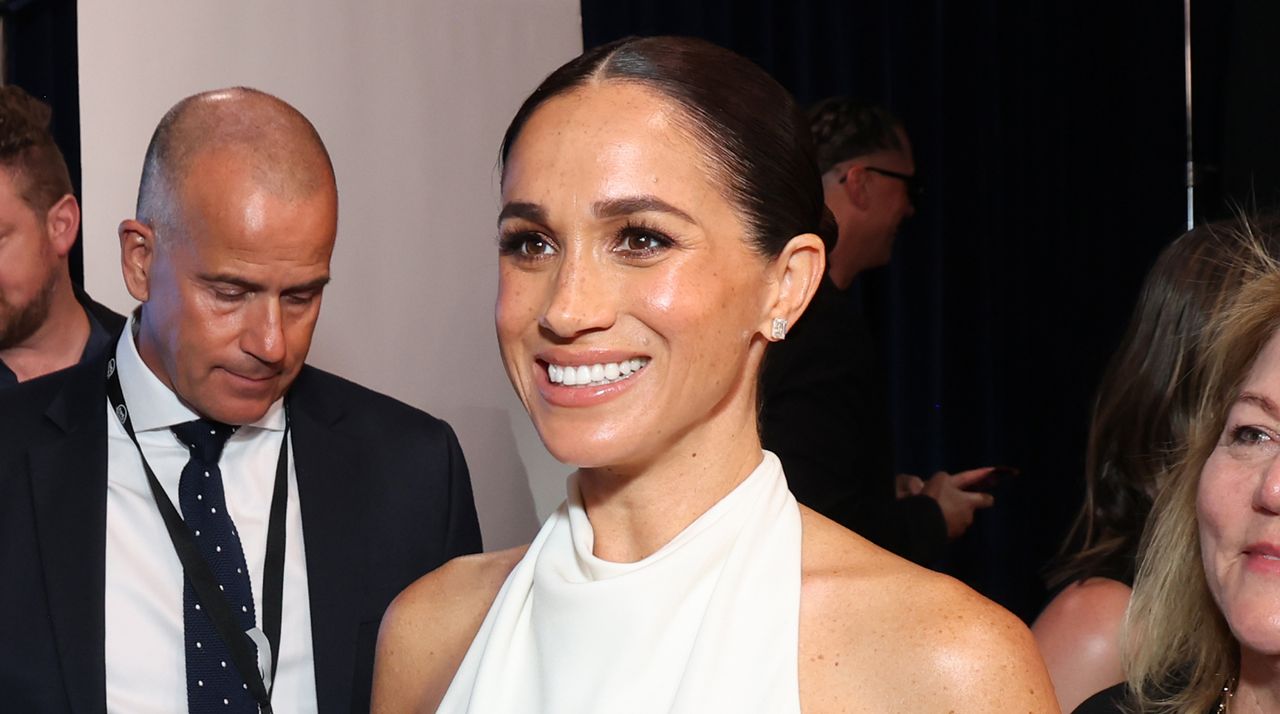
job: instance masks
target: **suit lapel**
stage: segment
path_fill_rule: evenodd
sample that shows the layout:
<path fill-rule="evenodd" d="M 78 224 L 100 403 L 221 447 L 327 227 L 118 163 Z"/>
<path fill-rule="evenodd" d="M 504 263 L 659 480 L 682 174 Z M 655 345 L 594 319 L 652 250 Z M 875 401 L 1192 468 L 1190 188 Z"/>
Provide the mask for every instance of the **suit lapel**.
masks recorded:
<path fill-rule="evenodd" d="M 306 370 L 291 389 L 289 407 L 306 557 L 317 695 L 321 714 L 351 711 L 351 702 L 357 633 L 362 612 L 366 561 L 365 520 L 367 516 L 358 484 L 358 446 L 339 428 L 343 407 L 319 390 L 310 389 Z"/>
<path fill-rule="evenodd" d="M 47 409 L 51 438 L 30 451 L 30 475 L 37 534 L 56 645 L 72 710 L 79 712 L 105 711 L 105 622 L 104 605 L 107 460 L 105 397 L 102 374 L 105 360 L 96 360 L 77 370 Z"/>

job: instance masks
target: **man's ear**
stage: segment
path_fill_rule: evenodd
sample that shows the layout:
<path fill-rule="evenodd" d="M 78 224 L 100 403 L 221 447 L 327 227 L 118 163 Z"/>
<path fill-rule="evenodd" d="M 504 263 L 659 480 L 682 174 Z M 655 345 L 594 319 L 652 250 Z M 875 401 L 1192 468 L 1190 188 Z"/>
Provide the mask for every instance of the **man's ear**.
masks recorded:
<path fill-rule="evenodd" d="M 869 210 L 871 203 L 868 186 L 868 173 L 862 165 L 851 165 L 845 171 L 842 184 L 851 203 L 858 209 L 862 211 Z"/>
<path fill-rule="evenodd" d="M 69 253 L 75 242 L 80 221 L 80 210 L 77 201 L 73 195 L 66 194 L 50 207 L 46 215 L 45 226 L 47 234 L 56 255 L 60 258 L 65 258 Z"/>
<path fill-rule="evenodd" d="M 131 296 L 140 302 L 146 302 L 149 297 L 149 283 L 157 246 L 155 233 L 150 226 L 133 219 L 127 219 L 121 222 L 118 230 L 121 252 L 121 265 L 124 281 Z"/>
<path fill-rule="evenodd" d="M 815 234 L 808 233 L 794 236 L 772 263 L 774 293 L 768 305 L 768 310 L 760 331 L 773 342 L 784 338 L 786 330 L 793 326 L 803 313 L 817 289 L 824 274 L 826 262 L 825 250 L 822 240 Z"/>

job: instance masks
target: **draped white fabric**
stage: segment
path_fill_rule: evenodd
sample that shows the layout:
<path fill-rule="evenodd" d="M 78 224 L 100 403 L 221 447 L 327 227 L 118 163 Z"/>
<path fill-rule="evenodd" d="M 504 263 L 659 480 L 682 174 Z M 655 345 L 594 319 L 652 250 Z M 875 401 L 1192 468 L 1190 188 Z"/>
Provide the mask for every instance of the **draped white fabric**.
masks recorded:
<path fill-rule="evenodd" d="M 593 531 L 584 511 L 576 479 L 569 478 L 567 501 L 546 521 L 527 553 L 506 580 L 456 674 L 439 711 L 490 714 L 515 712 L 572 713 L 737 712 L 799 713 L 797 664 L 801 533 L 799 510 L 775 455 L 765 451 L 760 465 L 736 488 L 657 552 L 636 563 L 611 563 L 593 556 Z"/>

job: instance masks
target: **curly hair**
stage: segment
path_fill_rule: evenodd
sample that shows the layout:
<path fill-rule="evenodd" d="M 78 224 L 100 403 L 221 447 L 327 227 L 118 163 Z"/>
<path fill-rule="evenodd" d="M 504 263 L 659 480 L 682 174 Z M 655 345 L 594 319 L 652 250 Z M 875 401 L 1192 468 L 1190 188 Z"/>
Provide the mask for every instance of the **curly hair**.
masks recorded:
<path fill-rule="evenodd" d="M 51 112 L 49 106 L 35 98 L 18 86 L 0 86 L 0 163 L 9 173 L 23 201 L 38 214 L 44 214 L 62 197 L 73 192 L 70 176 L 62 154 L 49 131 Z"/>
<path fill-rule="evenodd" d="M 893 114 L 883 107 L 844 97 L 830 97 L 813 105 L 808 111 L 811 135 L 815 146 L 819 171 L 823 174 L 842 162 L 881 151 L 903 151 L 902 124 Z"/>

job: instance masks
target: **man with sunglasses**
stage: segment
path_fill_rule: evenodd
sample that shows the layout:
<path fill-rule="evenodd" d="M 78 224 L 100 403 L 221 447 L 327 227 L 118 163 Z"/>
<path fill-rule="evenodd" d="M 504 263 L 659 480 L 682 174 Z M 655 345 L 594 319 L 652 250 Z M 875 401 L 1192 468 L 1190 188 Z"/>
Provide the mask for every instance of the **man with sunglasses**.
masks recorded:
<path fill-rule="evenodd" d="M 862 313 L 847 292 L 859 273 L 888 263 L 899 225 L 913 214 L 921 193 L 909 139 L 901 123 L 884 108 L 836 96 L 816 104 L 808 113 L 826 200 L 839 228 L 834 246 L 828 245 L 828 273 L 802 319 L 769 351 L 762 380 L 762 429 L 764 446 L 781 457 L 791 489 L 799 501 L 903 557 L 927 566 L 940 558 L 949 539 L 959 537 L 973 521 L 974 510 L 992 505 L 991 495 L 968 490 L 990 475 L 991 468 L 953 474 L 939 472 L 926 481 L 911 475 L 895 475 L 885 381 Z"/>
<path fill-rule="evenodd" d="M 901 123 L 882 107 L 861 104 L 845 98 L 831 98 L 816 106 L 811 113 L 811 123 L 823 178 L 825 200 L 839 227 L 839 237 L 835 248 L 829 252 L 829 275 L 838 288 L 845 291 L 861 271 L 888 264 L 900 224 L 914 213 L 920 190 L 910 142 Z"/>

